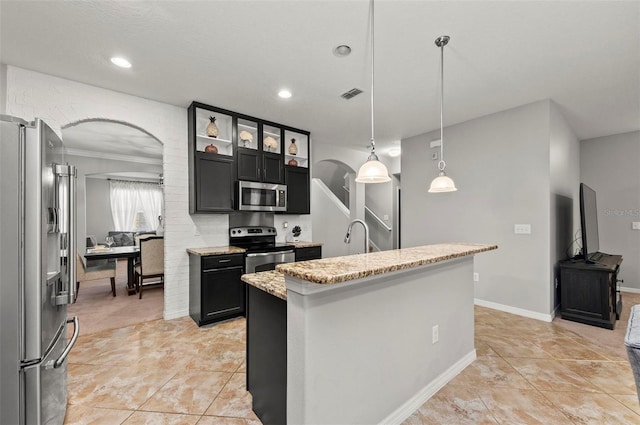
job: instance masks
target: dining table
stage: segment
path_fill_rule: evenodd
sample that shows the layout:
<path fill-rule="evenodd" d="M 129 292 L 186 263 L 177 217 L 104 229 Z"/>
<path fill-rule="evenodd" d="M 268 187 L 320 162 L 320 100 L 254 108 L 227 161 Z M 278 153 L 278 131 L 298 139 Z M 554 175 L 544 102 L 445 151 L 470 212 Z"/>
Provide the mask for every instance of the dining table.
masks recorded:
<path fill-rule="evenodd" d="M 140 254 L 140 249 L 136 246 L 128 246 L 106 247 L 97 246 L 99 247 L 87 248 L 84 256 L 87 261 L 92 260 L 117 259 L 127 259 L 127 274 L 128 272 L 127 289 L 128 295 L 132 295 L 136 293 L 136 288 L 134 280 L 134 268 L 135 260 L 139 258 Z"/>

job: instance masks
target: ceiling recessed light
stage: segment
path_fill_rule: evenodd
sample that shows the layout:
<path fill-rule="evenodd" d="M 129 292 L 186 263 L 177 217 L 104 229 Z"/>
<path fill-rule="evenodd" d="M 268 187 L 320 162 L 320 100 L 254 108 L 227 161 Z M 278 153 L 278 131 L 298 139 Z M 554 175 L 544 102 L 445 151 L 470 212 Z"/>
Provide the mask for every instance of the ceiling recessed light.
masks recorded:
<path fill-rule="evenodd" d="M 126 59 L 122 57 L 111 57 L 111 62 L 115 65 L 119 67 L 126 68 L 131 68 L 131 63 Z"/>
<path fill-rule="evenodd" d="M 336 47 L 335 47 L 333 51 L 335 55 L 341 57 L 348 56 L 351 52 L 351 48 L 347 45 L 340 45 Z"/>
<path fill-rule="evenodd" d="M 278 96 L 282 98 L 289 98 L 293 95 L 292 94 L 289 90 L 284 89 L 280 91 L 279 90 Z"/>
<path fill-rule="evenodd" d="M 387 151 L 387 155 L 391 157 L 395 157 L 400 156 L 401 152 L 401 148 L 399 147 L 392 147 Z"/>

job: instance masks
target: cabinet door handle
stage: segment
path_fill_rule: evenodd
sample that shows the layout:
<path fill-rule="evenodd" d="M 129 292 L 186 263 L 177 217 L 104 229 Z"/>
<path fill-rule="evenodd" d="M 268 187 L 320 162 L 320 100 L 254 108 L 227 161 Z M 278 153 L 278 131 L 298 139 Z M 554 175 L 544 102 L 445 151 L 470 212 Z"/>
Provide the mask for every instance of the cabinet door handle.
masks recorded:
<path fill-rule="evenodd" d="M 219 263 L 227 263 L 231 261 L 231 259 L 223 259 L 219 260 Z"/>

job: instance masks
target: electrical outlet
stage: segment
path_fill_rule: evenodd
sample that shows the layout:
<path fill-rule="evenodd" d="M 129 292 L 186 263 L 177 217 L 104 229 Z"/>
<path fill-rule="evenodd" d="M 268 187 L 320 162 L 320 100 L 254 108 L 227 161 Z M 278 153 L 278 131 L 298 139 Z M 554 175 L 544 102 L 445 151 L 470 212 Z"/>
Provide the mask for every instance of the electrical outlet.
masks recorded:
<path fill-rule="evenodd" d="M 474 272 L 473 275 L 473 281 L 475 282 L 479 282 L 480 278 L 479 277 L 479 273 Z"/>
<path fill-rule="evenodd" d="M 531 225 L 529 224 L 515 224 L 514 227 L 514 233 L 517 234 L 531 234 Z"/>
<path fill-rule="evenodd" d="M 432 328 L 432 344 L 434 344 L 438 342 L 439 338 L 439 327 L 438 325 L 434 325 Z"/>

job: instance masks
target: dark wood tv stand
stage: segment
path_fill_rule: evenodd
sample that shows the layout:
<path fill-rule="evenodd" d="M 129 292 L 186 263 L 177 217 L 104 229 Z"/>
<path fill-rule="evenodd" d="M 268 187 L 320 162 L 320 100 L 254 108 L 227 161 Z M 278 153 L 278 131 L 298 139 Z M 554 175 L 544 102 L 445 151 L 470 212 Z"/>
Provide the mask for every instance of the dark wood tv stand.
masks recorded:
<path fill-rule="evenodd" d="M 583 260 L 571 259 L 559 262 L 560 276 L 560 292 L 561 318 L 569 320 L 614 330 L 615 322 L 619 319 L 622 306 L 621 298 L 617 289 L 617 276 L 623 256 L 617 255 L 606 255 L 596 264 L 587 263 Z"/>

